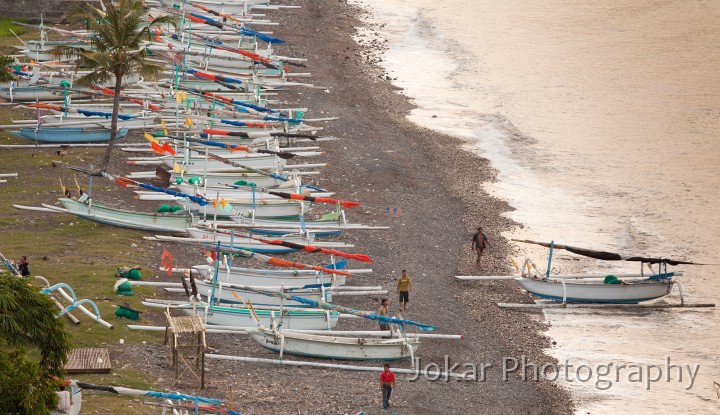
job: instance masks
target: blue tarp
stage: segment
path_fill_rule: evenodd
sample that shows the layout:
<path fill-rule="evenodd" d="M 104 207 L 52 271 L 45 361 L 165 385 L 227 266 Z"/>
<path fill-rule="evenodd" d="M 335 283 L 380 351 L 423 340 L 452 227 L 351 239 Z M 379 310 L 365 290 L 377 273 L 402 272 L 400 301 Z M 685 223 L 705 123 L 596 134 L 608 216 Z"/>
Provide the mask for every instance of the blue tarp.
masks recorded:
<path fill-rule="evenodd" d="M 276 117 L 270 116 L 268 115 L 263 118 L 264 120 L 273 121 L 290 122 L 295 123 L 299 123 L 303 121 L 300 119 L 292 118 Z"/>
<path fill-rule="evenodd" d="M 247 124 L 246 122 L 238 121 L 233 120 L 221 119 L 221 123 L 236 126 L 246 126 Z"/>
<path fill-rule="evenodd" d="M 332 269 L 340 270 L 341 269 L 345 269 L 348 265 L 348 261 L 346 260 L 342 260 L 340 261 L 336 261 L 335 264 L 329 264 L 324 266 L 325 268 Z"/>
<path fill-rule="evenodd" d="M 181 197 L 185 197 L 197 203 L 201 206 L 205 206 L 210 203 L 204 198 L 190 195 L 180 192 L 155 186 L 142 183 L 138 183 L 138 186 L 151 190 L 168 194 Z"/>
<path fill-rule="evenodd" d="M 80 109 L 76 109 L 78 113 L 89 117 L 90 116 L 101 116 L 107 118 L 111 118 L 113 113 L 98 111 L 93 111 Z M 118 114 L 118 118 L 122 120 L 127 120 L 131 119 L 136 118 L 136 116 L 123 114 Z"/>
<path fill-rule="evenodd" d="M 148 391 L 144 396 L 152 397 L 165 398 L 179 400 L 185 400 L 195 402 L 207 403 L 212 404 L 222 404 L 223 401 L 216 399 L 183 394 L 177 393 L 169 393 L 153 391 Z"/>
<path fill-rule="evenodd" d="M 190 13 L 191 16 L 204 20 L 207 24 L 220 28 L 223 28 L 223 24 L 212 19 L 195 13 Z"/>
<path fill-rule="evenodd" d="M 244 28 L 240 28 L 240 34 L 248 36 L 255 36 L 259 39 L 264 41 L 268 43 L 275 43 L 280 44 L 285 42 L 284 40 L 277 38 L 272 37 L 250 29 Z"/>
<path fill-rule="evenodd" d="M 240 106 L 254 109 L 258 111 L 265 112 L 274 112 L 272 109 L 248 103 L 237 101 L 239 100 L 233 100 L 233 103 Z"/>

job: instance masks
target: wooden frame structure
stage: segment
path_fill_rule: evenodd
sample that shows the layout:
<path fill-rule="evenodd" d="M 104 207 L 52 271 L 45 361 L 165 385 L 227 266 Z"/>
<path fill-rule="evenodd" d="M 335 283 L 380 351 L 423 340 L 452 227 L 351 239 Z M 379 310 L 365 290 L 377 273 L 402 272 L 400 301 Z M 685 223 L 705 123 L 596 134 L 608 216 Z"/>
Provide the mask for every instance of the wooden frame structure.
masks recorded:
<path fill-rule="evenodd" d="M 200 381 L 201 389 L 204 389 L 205 383 L 205 361 L 204 356 L 207 348 L 206 337 L 206 327 L 201 317 L 195 312 L 192 316 L 186 316 L 174 317 L 170 315 L 169 306 L 165 313 L 167 319 L 167 323 L 165 337 L 165 344 L 169 344 L 171 365 L 175 369 L 173 386 L 176 386 L 184 375 L 189 372 L 196 380 Z"/>

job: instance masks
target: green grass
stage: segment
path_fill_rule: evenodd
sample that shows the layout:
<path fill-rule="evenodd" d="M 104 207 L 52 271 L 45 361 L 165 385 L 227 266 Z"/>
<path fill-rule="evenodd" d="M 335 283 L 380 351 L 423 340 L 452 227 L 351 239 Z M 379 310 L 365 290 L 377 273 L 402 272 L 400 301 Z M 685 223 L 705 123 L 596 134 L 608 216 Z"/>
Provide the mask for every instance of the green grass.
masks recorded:
<path fill-rule="evenodd" d="M 25 27 L 16 24 L 13 22 L 19 22 L 23 23 L 27 20 L 23 18 L 0 17 L 0 38 L 10 37 L 14 37 L 13 32 L 19 36 L 25 32 Z"/>
<path fill-rule="evenodd" d="M 86 414 L 120 414 L 149 415 L 158 414 L 158 408 L 154 406 L 144 405 L 140 399 L 132 398 L 127 396 L 104 393 L 97 393 L 88 391 L 84 391 L 81 413 Z"/>
<path fill-rule="evenodd" d="M 17 45 L 21 45 L 21 42 L 14 36 L 10 30 L 14 31 L 22 40 L 35 39 L 39 39 L 38 31 L 14 24 L 13 21 L 24 22 L 24 19 L 16 18 L 11 18 L 2 16 L 4 17 L 0 17 L 0 54 L 5 55 L 9 55 L 18 54 L 18 50 L 13 46 Z"/>

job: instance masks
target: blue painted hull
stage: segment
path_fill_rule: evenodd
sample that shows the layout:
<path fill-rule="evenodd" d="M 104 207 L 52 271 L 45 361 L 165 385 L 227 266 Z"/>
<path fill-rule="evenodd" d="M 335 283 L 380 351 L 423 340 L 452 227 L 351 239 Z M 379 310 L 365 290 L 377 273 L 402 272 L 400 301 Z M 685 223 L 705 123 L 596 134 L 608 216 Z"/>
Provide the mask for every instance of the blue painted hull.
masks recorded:
<path fill-rule="evenodd" d="M 110 129 L 105 129 L 74 127 L 54 127 L 52 128 L 41 128 L 37 130 L 33 128 L 21 128 L 17 131 L 10 132 L 16 136 L 39 142 L 48 143 L 82 143 L 110 141 Z M 117 140 L 126 136 L 128 132 L 127 128 L 118 129 L 117 136 Z"/>

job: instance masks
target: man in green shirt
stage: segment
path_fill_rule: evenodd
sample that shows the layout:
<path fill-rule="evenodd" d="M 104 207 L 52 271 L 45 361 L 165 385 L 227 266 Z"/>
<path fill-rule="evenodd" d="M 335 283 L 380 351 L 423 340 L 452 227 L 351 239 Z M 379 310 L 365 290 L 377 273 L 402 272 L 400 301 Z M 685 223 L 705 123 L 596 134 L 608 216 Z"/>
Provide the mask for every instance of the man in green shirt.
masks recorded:
<path fill-rule="evenodd" d="M 397 291 L 399 295 L 400 309 L 399 307 L 400 312 L 405 310 L 409 301 L 409 292 L 411 289 L 411 279 L 407 274 L 407 270 L 402 270 L 402 275 L 398 278 L 397 287 Z"/>

